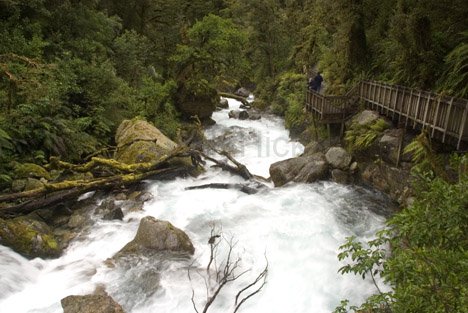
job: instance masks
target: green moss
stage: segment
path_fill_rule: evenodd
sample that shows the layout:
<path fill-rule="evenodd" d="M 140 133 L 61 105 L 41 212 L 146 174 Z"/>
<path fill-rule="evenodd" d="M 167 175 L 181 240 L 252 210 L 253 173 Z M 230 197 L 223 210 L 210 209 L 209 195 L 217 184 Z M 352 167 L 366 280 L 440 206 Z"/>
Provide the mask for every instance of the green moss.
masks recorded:
<path fill-rule="evenodd" d="M 49 228 L 45 223 L 23 217 L 9 220 L 4 220 L 0 219 L 0 243 L 11 248 L 17 252 L 29 258 L 40 257 L 44 258 L 55 257 L 61 253 L 57 242 L 54 236 L 51 232 Z"/>
<path fill-rule="evenodd" d="M 151 163 L 156 161 L 162 156 L 168 152 L 158 146 L 155 142 L 147 141 L 138 141 L 128 146 L 123 147 L 118 151 L 116 155 L 116 159 L 120 162 L 128 164 L 143 163 L 149 162 Z"/>
<path fill-rule="evenodd" d="M 30 163 L 16 163 L 14 167 L 14 173 L 17 178 L 44 178 L 48 180 L 52 179 L 51 178 L 49 173 L 42 167 L 36 164 Z"/>
<path fill-rule="evenodd" d="M 58 244 L 54 237 L 49 235 L 42 235 L 42 239 L 44 243 L 49 249 L 53 250 L 57 250 L 58 248 Z"/>

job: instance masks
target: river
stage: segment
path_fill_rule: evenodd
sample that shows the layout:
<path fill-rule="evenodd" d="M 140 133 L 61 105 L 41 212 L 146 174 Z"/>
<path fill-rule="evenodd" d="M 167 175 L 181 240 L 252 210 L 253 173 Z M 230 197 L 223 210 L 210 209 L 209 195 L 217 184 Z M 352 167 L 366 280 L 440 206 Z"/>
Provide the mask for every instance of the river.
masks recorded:
<path fill-rule="evenodd" d="M 381 228 L 386 218 L 378 213 L 386 207 L 385 200 L 375 193 L 360 187 L 345 186 L 329 182 L 309 184 L 291 184 L 281 188 L 269 187 L 252 196 L 236 190 L 185 190 L 186 187 L 211 183 L 243 183 L 242 179 L 216 169 L 211 168 L 199 178 L 181 178 L 167 182 L 147 181 L 147 189 L 154 195 L 154 199 L 146 203 L 142 212 L 127 212 L 123 221 L 104 221 L 96 218 L 93 227 L 74 240 L 60 258 L 53 260 L 27 260 L 6 247 L 0 246 L 0 312 L 63 312 L 59 299 L 72 294 L 90 294 L 100 285 L 128 312 L 141 313 L 195 312 L 191 303 L 192 286 L 195 292 L 195 302 L 201 309 L 206 298 L 205 284 L 202 277 L 211 252 L 207 243 L 212 225 L 222 230 L 223 238 L 234 240 L 233 258 L 240 259 L 239 273 L 249 269 L 246 274 L 224 288 L 208 312 L 231 312 L 236 292 L 255 278 L 268 263 L 267 283 L 261 292 L 247 301 L 239 312 L 249 313 L 315 313 L 330 312 L 346 297 L 356 304 L 375 291 L 372 283 L 350 275 L 343 276 L 337 273 L 342 264 L 337 259 L 338 248 L 349 235 L 368 240 L 376 230 Z M 228 109 L 213 113 L 213 118 L 218 123 L 206 131 L 207 138 L 231 151 L 238 160 L 246 165 L 252 173 L 268 177 L 268 169 L 271 163 L 298 155 L 303 152 L 303 146 L 289 139 L 289 134 L 280 118 L 266 115 L 257 121 L 228 119 Z M 149 215 L 170 222 L 187 233 L 195 246 L 195 254 L 191 260 L 181 258 L 168 260 L 150 256 L 118 263 L 114 268 L 104 263 L 134 237 L 141 218 Z M 227 251 L 226 241 L 222 239 L 219 250 L 219 263 Z M 229 99 L 230 109 L 238 108 L 240 103 Z M 188 280 L 187 270 L 191 266 L 192 284 Z"/>

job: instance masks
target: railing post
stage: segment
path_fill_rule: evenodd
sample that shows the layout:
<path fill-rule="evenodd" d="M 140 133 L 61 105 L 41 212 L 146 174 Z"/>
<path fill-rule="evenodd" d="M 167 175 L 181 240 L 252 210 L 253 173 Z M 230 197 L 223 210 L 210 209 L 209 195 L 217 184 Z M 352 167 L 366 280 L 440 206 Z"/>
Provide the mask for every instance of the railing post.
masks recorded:
<path fill-rule="evenodd" d="M 452 97 L 449 103 L 449 105 L 445 119 L 444 127 L 444 131 L 442 139 L 442 143 L 445 143 L 445 139 L 448 127 L 449 119 L 450 121 L 451 110 L 453 105 L 454 97 Z"/>
<path fill-rule="evenodd" d="M 417 104 L 416 106 L 416 110 L 414 116 L 413 125 L 413 129 L 417 128 L 416 127 L 416 124 L 419 113 L 420 102 L 421 98 L 422 91 L 420 89 L 418 96 Z"/>
<path fill-rule="evenodd" d="M 431 100 L 431 95 L 429 92 L 425 107 L 422 123 L 422 129 L 425 129 L 427 123 L 428 124 L 430 123 L 426 122 L 427 116 L 428 113 Z"/>
<path fill-rule="evenodd" d="M 408 123 L 408 122 L 410 111 L 411 106 L 413 102 L 413 98 L 414 94 L 413 93 L 413 89 L 411 89 L 409 100 L 409 102 L 403 103 L 403 100 L 402 103 L 402 111 L 403 113 L 403 108 L 406 104 L 407 110 L 406 108 L 405 123 L 405 128 L 407 127 Z"/>
<path fill-rule="evenodd" d="M 442 96 L 439 95 L 438 100 L 436 106 L 436 110 L 434 118 L 432 130 L 431 137 L 434 137 L 435 129 L 439 121 L 438 122 L 439 116 L 439 111 L 441 99 Z"/>
<path fill-rule="evenodd" d="M 457 146 L 457 150 L 461 149 L 460 148 L 461 142 L 464 132 L 465 126 L 466 126 L 468 110 L 468 105 L 465 103 L 466 104 L 464 110 L 462 121 L 460 126 L 459 135 Z"/>

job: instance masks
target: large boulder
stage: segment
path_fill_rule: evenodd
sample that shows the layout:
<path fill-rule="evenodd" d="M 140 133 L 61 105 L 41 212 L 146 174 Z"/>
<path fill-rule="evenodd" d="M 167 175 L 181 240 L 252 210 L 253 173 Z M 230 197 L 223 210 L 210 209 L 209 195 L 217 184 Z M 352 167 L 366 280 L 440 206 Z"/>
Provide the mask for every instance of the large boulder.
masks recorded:
<path fill-rule="evenodd" d="M 269 170 L 271 178 L 276 187 L 282 186 L 291 181 L 306 183 L 311 183 L 321 179 L 325 179 L 328 174 L 328 165 L 323 154 L 321 153 L 317 153 L 310 156 L 304 157 L 293 158 L 277 162 L 271 165 Z"/>
<path fill-rule="evenodd" d="M 251 92 L 247 89 L 243 87 L 239 88 L 235 93 L 236 95 L 247 98 L 248 97 L 250 96 Z"/>
<path fill-rule="evenodd" d="M 122 121 L 118 128 L 116 132 L 115 139 L 118 148 L 119 147 L 125 146 L 133 143 L 137 141 L 144 141 L 157 142 L 158 146 L 166 150 L 171 150 L 178 146 L 177 144 L 167 137 L 158 129 L 154 126 L 148 122 L 143 120 L 134 119 L 132 120 L 126 120 Z"/>
<path fill-rule="evenodd" d="M 14 173 L 15 177 L 20 178 L 43 178 L 47 180 L 51 179 L 49 172 L 42 167 L 36 164 L 32 163 L 15 163 L 14 166 Z"/>
<path fill-rule="evenodd" d="M 135 120 L 124 120 L 118 127 L 115 137 L 118 149 L 115 156 L 118 161 L 129 164 L 155 161 L 163 155 L 168 153 L 177 147 L 177 144 L 167 137 L 155 127 L 146 121 L 134 119 Z"/>
<path fill-rule="evenodd" d="M 398 160 L 399 154 L 401 152 L 401 160 L 408 161 L 408 157 L 402 153 L 402 148 L 400 152 L 400 144 L 401 140 L 404 140 L 404 129 L 389 129 L 384 132 L 382 137 L 380 138 L 379 143 L 380 156 L 381 156 L 383 160 L 392 164 L 396 164 Z"/>
<path fill-rule="evenodd" d="M 379 113 L 375 111 L 369 110 L 364 110 L 358 114 L 353 117 L 351 121 L 352 124 L 365 125 L 369 125 L 373 123 L 379 119 L 380 117 Z"/>
<path fill-rule="evenodd" d="M 296 176 L 294 179 L 295 182 L 306 183 L 310 183 L 324 179 L 328 176 L 328 171 L 329 167 L 322 153 L 317 153 L 306 158 L 306 163 L 305 165 Z"/>
<path fill-rule="evenodd" d="M 347 170 L 352 160 L 352 156 L 343 148 L 339 147 L 331 147 L 327 152 L 325 156 L 328 163 L 334 168 L 343 170 Z"/>
<path fill-rule="evenodd" d="M 175 227 L 170 222 L 155 219 L 154 217 L 149 216 L 143 218 L 141 221 L 135 238 L 126 245 L 118 252 L 116 256 L 149 252 L 179 252 L 193 254 L 194 252 L 194 248 L 187 234 Z"/>
<path fill-rule="evenodd" d="M 410 170 L 403 168 L 397 168 L 384 162 L 377 164 L 370 162 L 363 165 L 363 169 L 361 173 L 361 178 L 363 182 L 388 195 L 393 200 L 399 203 L 405 203 L 405 202 L 410 194 L 412 180 L 411 179 Z"/>
<path fill-rule="evenodd" d="M 123 308 L 108 295 L 89 295 L 79 296 L 73 295 L 62 299 L 61 303 L 64 313 L 124 313 Z"/>
<path fill-rule="evenodd" d="M 314 154 L 320 152 L 324 151 L 324 145 L 321 143 L 317 141 L 311 140 L 305 147 L 302 156 L 309 156 Z"/>
<path fill-rule="evenodd" d="M 37 257 L 44 258 L 49 258 L 58 257 L 61 252 L 60 248 L 54 235 L 48 225 L 42 222 L 26 217 L 20 217 L 14 219 L 6 220 L 0 219 L 0 244 L 7 246 L 11 248 L 20 254 L 28 258 L 33 258 Z"/>
<path fill-rule="evenodd" d="M 224 98 L 220 98 L 220 100 L 218 104 L 218 107 L 222 109 L 227 109 L 229 108 L 229 104 L 228 99 Z"/>

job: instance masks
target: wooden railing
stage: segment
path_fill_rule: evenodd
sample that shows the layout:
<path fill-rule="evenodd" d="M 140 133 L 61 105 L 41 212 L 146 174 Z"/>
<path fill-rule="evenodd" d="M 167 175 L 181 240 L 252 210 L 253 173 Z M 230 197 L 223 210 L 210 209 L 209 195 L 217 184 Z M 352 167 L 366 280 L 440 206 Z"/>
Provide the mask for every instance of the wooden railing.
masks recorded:
<path fill-rule="evenodd" d="M 318 116 L 322 123 L 342 123 L 356 108 L 356 100 L 361 100 L 365 106 L 376 111 L 408 127 L 426 129 L 432 138 L 437 138 L 443 143 L 447 142 L 456 145 L 458 151 L 463 144 L 468 145 L 468 100 L 436 94 L 430 92 L 372 81 L 363 81 L 344 96 L 325 96 L 309 90 L 306 95 L 306 109 Z"/>

